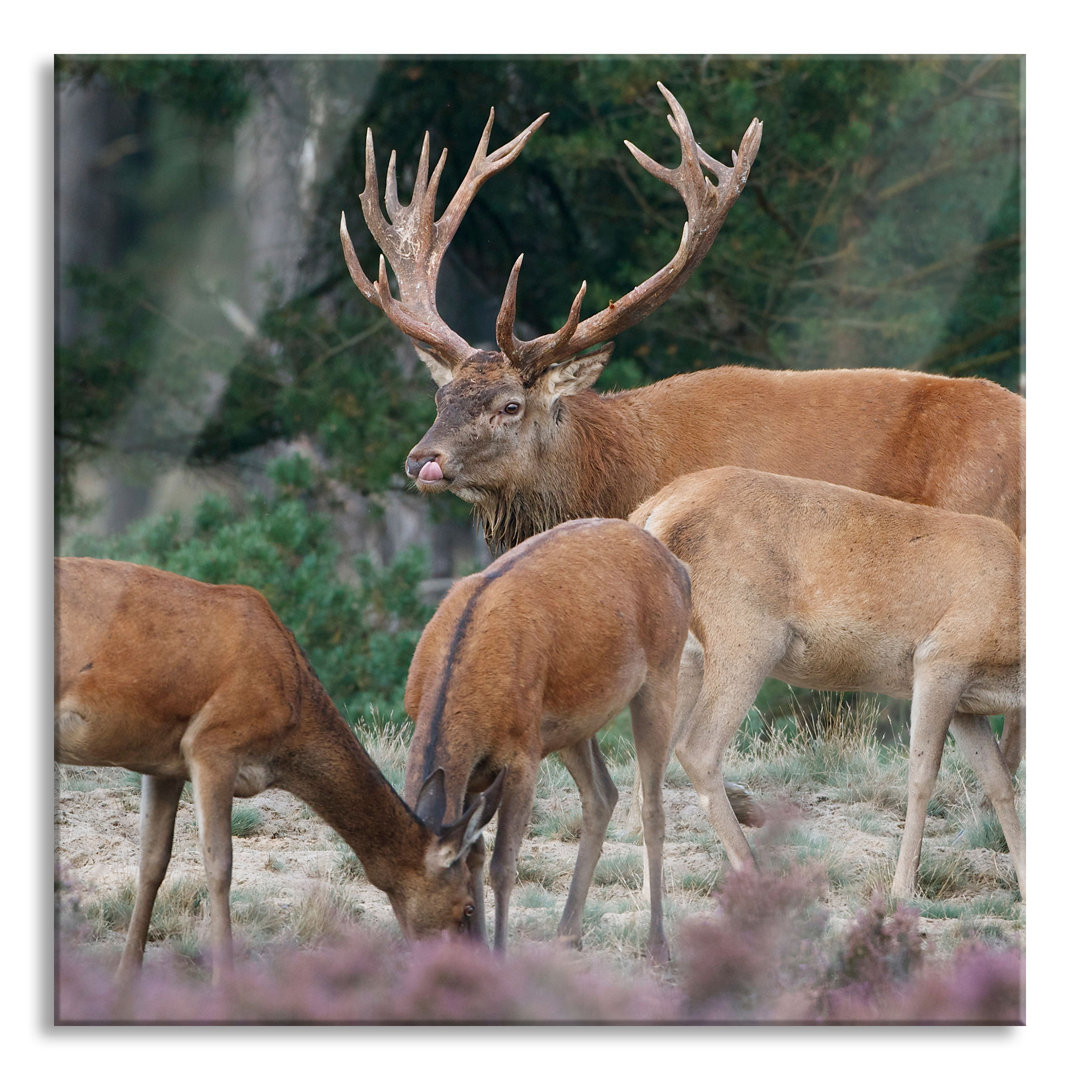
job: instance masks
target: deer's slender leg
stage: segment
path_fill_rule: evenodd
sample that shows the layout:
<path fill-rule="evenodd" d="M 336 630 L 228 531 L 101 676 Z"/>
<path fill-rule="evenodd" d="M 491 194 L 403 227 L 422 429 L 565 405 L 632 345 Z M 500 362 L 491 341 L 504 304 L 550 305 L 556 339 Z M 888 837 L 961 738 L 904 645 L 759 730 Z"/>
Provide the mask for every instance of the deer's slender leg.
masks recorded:
<path fill-rule="evenodd" d="M 510 896 L 516 877 L 517 858 L 522 840 L 529 822 L 535 794 L 538 763 L 530 760 L 526 764 L 508 767 L 498 814 L 498 822 L 489 871 L 494 896 L 495 914 L 494 947 L 497 951 L 505 951 L 508 937 Z"/>
<path fill-rule="evenodd" d="M 557 931 L 558 937 L 576 946 L 580 945 L 585 901 L 600 854 L 608 825 L 618 798 L 618 791 L 604 763 L 595 738 L 590 738 L 558 751 L 578 788 L 582 804 L 582 827 L 575 864 L 567 899 Z"/>
<path fill-rule="evenodd" d="M 752 852 L 733 809 L 722 774 L 723 758 L 731 739 L 751 707 L 762 684 L 784 654 L 786 647 L 785 634 L 767 628 L 742 628 L 746 640 L 764 643 L 756 654 L 746 655 L 746 646 L 732 647 L 722 639 L 706 645 L 704 672 L 700 694 L 688 721 L 677 728 L 674 747 L 676 756 L 689 776 L 701 803 L 734 867 L 739 868 L 754 864 Z"/>
<path fill-rule="evenodd" d="M 1026 845 L 1024 832 L 1017 813 L 1011 777 L 985 717 L 957 713 L 952 719 L 952 730 L 958 746 L 971 765 L 991 802 L 1001 824 L 1013 863 L 1021 895 L 1026 898 Z"/>
<path fill-rule="evenodd" d="M 631 701 L 632 730 L 638 758 L 642 792 L 642 824 L 646 858 L 645 881 L 651 908 L 648 947 L 649 957 L 659 963 L 666 963 L 670 957 L 663 929 L 663 895 L 662 868 L 665 821 L 662 799 L 662 784 L 667 762 L 669 758 L 675 720 L 675 704 L 679 691 L 677 684 L 678 670 L 674 665 L 671 670 L 654 675 Z"/>
<path fill-rule="evenodd" d="M 688 726 L 700 691 L 703 676 L 704 656 L 701 645 L 693 635 L 689 635 L 681 655 L 678 676 L 678 686 L 672 737 L 672 744 L 677 740 L 679 733 Z M 635 839 L 642 835 L 642 794 L 640 766 L 636 764 L 626 822 L 626 837 Z M 640 755 L 635 744 L 635 755 L 640 761 Z"/>
<path fill-rule="evenodd" d="M 219 755 L 204 750 L 191 765 L 194 803 L 208 888 L 211 929 L 211 944 L 214 984 L 231 972 L 233 959 L 229 896 L 231 883 L 232 859 L 231 811 L 236 775 L 235 760 L 229 755 Z"/>
<path fill-rule="evenodd" d="M 144 775 L 142 779 L 140 814 L 140 851 L 135 903 L 117 976 L 121 982 L 128 982 L 141 966 L 154 903 L 171 857 L 176 814 L 184 780 L 179 778 Z"/>
<path fill-rule="evenodd" d="M 1004 713 L 1002 738 L 1000 744 L 1000 752 L 1010 776 L 1015 776 L 1026 750 L 1026 707 Z"/>
<path fill-rule="evenodd" d="M 916 662 L 912 700 L 907 803 L 903 835 L 892 887 L 892 896 L 909 897 L 915 893 L 927 808 L 938 774 L 947 731 L 959 699 L 961 680 L 953 673 L 921 669 Z"/>
<path fill-rule="evenodd" d="M 487 938 L 483 873 L 485 862 L 485 839 L 481 836 L 474 843 L 466 858 L 471 877 L 474 912 L 469 924 L 467 933 L 469 938 L 486 946 Z"/>

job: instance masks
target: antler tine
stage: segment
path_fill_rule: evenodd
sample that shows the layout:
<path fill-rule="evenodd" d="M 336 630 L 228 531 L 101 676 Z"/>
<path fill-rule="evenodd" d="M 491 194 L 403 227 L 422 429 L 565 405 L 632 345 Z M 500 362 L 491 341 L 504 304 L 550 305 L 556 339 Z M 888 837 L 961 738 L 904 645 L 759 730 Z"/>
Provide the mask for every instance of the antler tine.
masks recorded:
<path fill-rule="evenodd" d="M 363 296 L 376 306 L 380 306 L 375 288 L 363 270 L 356 253 L 347 226 L 344 210 L 340 215 L 339 234 L 347 267 L 352 279 Z"/>
<path fill-rule="evenodd" d="M 368 129 L 365 150 L 365 186 L 360 198 L 364 219 L 381 252 L 378 284 L 373 284 L 361 268 L 342 214 L 339 231 L 349 273 L 363 296 L 378 307 L 405 333 L 427 346 L 452 369 L 476 350 L 441 320 L 435 305 L 436 280 L 443 256 L 466 210 L 485 180 L 515 160 L 531 135 L 549 114 L 543 114 L 516 137 L 490 154 L 487 149 L 494 121 L 492 108 L 467 174 L 439 220 L 435 220 L 436 192 L 448 156 L 445 147 L 429 176 L 430 138 L 425 132 L 410 202 L 403 207 L 397 192 L 396 151 L 391 152 L 387 172 L 384 199 L 389 221 L 380 206 L 372 132 Z M 388 261 L 397 280 L 400 299 L 392 297 L 383 260 Z"/>
<path fill-rule="evenodd" d="M 517 283 L 525 254 L 521 254 L 515 262 L 510 273 L 496 322 L 496 342 L 499 348 L 513 364 L 530 374 L 539 373 L 533 370 L 535 357 L 545 357 L 550 350 L 560 348 L 572 337 L 578 326 L 582 303 L 586 290 L 586 282 L 583 281 L 572 303 L 566 322 L 557 332 L 529 341 L 523 341 L 514 335 L 513 328 L 516 315 L 516 303 Z"/>
<path fill-rule="evenodd" d="M 667 121 L 680 141 L 681 161 L 675 168 L 664 167 L 627 140 L 626 146 L 645 171 L 677 190 L 688 213 L 677 250 L 671 260 L 660 270 L 618 300 L 610 301 L 603 310 L 580 322 L 574 316 L 561 331 L 525 342 L 514 340 L 515 354 L 536 370 L 551 366 L 611 338 L 646 317 L 680 288 L 710 248 L 729 211 L 743 189 L 760 143 L 762 124 L 755 118 L 748 128 L 730 167 L 715 160 L 696 143 L 686 112 L 667 88 L 660 83 L 656 84 L 672 109 Z M 702 170 L 706 167 L 718 180 L 713 185 Z"/>
<path fill-rule="evenodd" d="M 493 127 L 495 111 L 492 107 L 466 175 L 437 223 L 437 228 L 441 245 L 447 245 L 455 233 L 467 209 L 486 180 L 513 162 L 519 155 L 530 137 L 550 114 L 545 112 L 515 137 L 489 154 L 487 149 Z"/>

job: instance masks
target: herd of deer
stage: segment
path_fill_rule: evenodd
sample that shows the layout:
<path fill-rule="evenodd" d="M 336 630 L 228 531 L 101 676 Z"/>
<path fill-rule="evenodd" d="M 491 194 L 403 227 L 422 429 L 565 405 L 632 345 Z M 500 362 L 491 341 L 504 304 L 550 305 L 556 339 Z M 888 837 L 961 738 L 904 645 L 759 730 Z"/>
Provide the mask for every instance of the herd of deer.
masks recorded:
<path fill-rule="evenodd" d="M 472 504 L 497 560 L 452 587 L 421 636 L 409 673 L 404 706 L 415 723 L 402 799 L 341 719 L 298 644 L 256 590 L 209 585 L 137 565 L 74 557 L 56 559 L 55 758 L 64 764 L 121 766 L 143 774 L 137 895 L 119 974 L 128 980 L 141 964 L 154 899 L 168 864 L 181 788 L 190 779 L 208 882 L 215 979 L 230 967 L 231 799 L 280 786 L 308 803 L 354 848 L 371 882 L 384 891 L 407 938 L 451 930 L 484 940 L 482 829 L 499 810 L 489 876 L 495 899 L 494 943 L 507 944 L 509 897 L 542 757 L 557 750 L 581 792 L 583 823 L 578 855 L 558 935 L 579 942 L 584 902 L 617 795 L 595 740 L 596 731 L 628 705 L 638 762 L 651 917 L 647 949 L 659 961 L 668 956 L 661 918 L 662 778 L 671 752 L 682 762 L 734 866 L 754 861 L 720 770 L 725 748 L 767 676 L 818 690 L 866 690 L 912 699 L 908 808 L 892 893 L 914 892 L 926 810 L 950 727 L 996 809 L 1024 895 L 1024 840 L 1011 785 L 1024 747 L 1024 401 L 990 382 L 884 369 L 778 372 L 726 367 L 675 376 L 636 390 L 601 395 L 590 388 L 611 354 L 613 337 L 665 302 L 702 260 L 747 180 L 762 134 L 754 119 L 729 167 L 702 151 L 677 100 L 661 85 L 682 153 L 678 167 L 666 169 L 627 142 L 639 164 L 680 193 L 689 216 L 673 259 L 649 279 L 582 321 L 583 283 L 560 330 L 528 341 L 513 334 L 520 257 L 511 272 L 496 325 L 497 351 L 476 350 L 441 321 L 435 302 L 438 267 L 466 209 L 483 182 L 514 160 L 547 114 L 489 154 L 493 111 L 460 189 L 436 221 L 435 197 L 446 153 L 430 172 L 426 136 L 409 205 L 399 203 L 392 153 L 381 211 L 370 130 L 367 139 L 363 217 L 397 279 L 399 298 L 391 293 L 383 255 L 374 284 L 361 269 L 342 215 L 341 240 L 353 282 L 412 340 L 438 385 L 436 421 L 408 456 L 405 471 L 422 492 L 450 491 Z M 1000 749 L 985 717 L 1006 715 Z"/>

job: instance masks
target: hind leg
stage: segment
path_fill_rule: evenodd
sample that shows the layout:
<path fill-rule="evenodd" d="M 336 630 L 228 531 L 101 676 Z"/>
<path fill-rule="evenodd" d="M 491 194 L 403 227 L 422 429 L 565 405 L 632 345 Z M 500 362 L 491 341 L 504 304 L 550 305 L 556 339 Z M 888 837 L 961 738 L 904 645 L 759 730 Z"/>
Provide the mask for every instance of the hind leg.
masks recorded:
<path fill-rule="evenodd" d="M 699 695 L 703 675 L 704 655 L 699 641 L 691 634 L 687 639 L 680 659 L 674 720 L 671 740 L 672 744 L 677 740 L 679 732 L 689 724 L 695 703 Z M 626 822 L 626 837 L 635 840 L 642 835 L 642 793 L 640 765 L 636 763 Z M 640 761 L 640 754 L 635 744 L 635 755 Z"/>
<path fill-rule="evenodd" d="M 558 937 L 576 946 L 580 945 L 585 901 L 601 851 L 607 827 L 617 801 L 618 791 L 607 770 L 595 738 L 590 738 L 563 749 L 559 753 L 578 788 L 582 803 L 582 829 L 569 892 L 557 933 Z"/>
<path fill-rule="evenodd" d="M 703 689 L 688 728 L 675 748 L 676 755 L 691 780 L 701 805 L 718 836 L 730 861 L 737 868 L 753 864 L 754 860 L 749 844 L 740 826 L 727 794 L 722 772 L 722 760 L 728 744 L 753 702 L 756 691 L 736 700 L 723 700 Z"/>
<path fill-rule="evenodd" d="M 1005 712 L 1003 720 L 1003 730 L 1000 745 L 1000 752 L 1010 776 L 1015 776 L 1026 749 L 1026 708 Z"/>
<path fill-rule="evenodd" d="M 1026 899 L 1026 841 L 1016 808 L 1011 777 L 985 717 L 957 714 L 952 719 L 952 730 L 961 751 L 970 763 L 993 806 L 1003 830 L 1016 873 L 1021 896 Z"/>
<path fill-rule="evenodd" d="M 177 809 L 184 782 L 183 778 L 161 777 L 144 775 L 142 779 L 140 813 L 140 852 L 135 902 L 122 957 L 116 975 L 118 981 L 125 983 L 130 981 L 141 966 L 153 908 L 157 893 L 163 881 L 171 855 Z"/>
<path fill-rule="evenodd" d="M 704 653 L 700 643 L 691 633 L 681 658 L 674 726 L 673 745 L 677 745 L 694 721 L 694 710 L 704 680 Z M 753 827 L 763 824 L 764 815 L 746 787 L 741 784 L 724 780 L 725 793 L 740 825 Z M 625 839 L 638 839 L 642 832 L 641 807 L 642 798 L 640 769 L 636 764 L 626 822 Z"/>
<path fill-rule="evenodd" d="M 650 902 L 650 921 L 647 945 L 649 958 L 658 963 L 666 963 L 670 956 L 663 929 L 663 899 L 662 868 L 665 821 L 662 799 L 662 785 L 674 730 L 678 671 L 674 666 L 669 670 L 653 674 L 631 702 L 632 729 L 639 767 L 642 796 L 642 821 L 645 855 L 645 890 Z"/>

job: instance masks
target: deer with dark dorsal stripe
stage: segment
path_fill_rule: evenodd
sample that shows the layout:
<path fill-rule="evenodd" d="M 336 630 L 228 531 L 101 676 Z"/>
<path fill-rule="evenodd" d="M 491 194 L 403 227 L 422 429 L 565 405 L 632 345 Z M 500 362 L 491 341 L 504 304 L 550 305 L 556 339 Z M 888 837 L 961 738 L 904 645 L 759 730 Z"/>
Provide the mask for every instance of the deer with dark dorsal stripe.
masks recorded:
<path fill-rule="evenodd" d="M 309 805 L 350 844 L 371 882 L 386 893 L 403 932 L 412 939 L 444 931 L 465 932 L 475 911 L 474 863 L 484 855 L 480 831 L 496 811 L 502 782 L 498 777 L 461 818 L 443 826 L 444 778 L 437 770 L 414 792 L 417 814 L 398 796 L 334 707 L 299 646 L 259 592 L 246 586 L 210 585 L 143 565 L 85 558 L 55 559 L 55 760 L 62 764 L 122 767 L 143 774 L 137 893 L 118 976 L 127 983 L 141 966 L 154 901 L 170 860 L 177 807 L 185 780 L 191 783 L 208 885 L 214 980 L 232 968 L 229 894 L 232 866 L 231 807 L 234 796 L 252 796 L 272 786 L 288 790 Z M 439 821 L 429 828 L 421 816 L 440 806 Z"/>
<path fill-rule="evenodd" d="M 678 190 L 688 216 L 676 253 L 665 267 L 596 313 L 582 319 L 583 283 L 560 330 L 525 341 L 513 334 L 521 257 L 511 271 L 495 327 L 496 351 L 474 349 L 442 320 L 436 306 L 436 282 L 443 257 L 471 201 L 485 182 L 516 159 L 547 113 L 490 154 L 493 109 L 468 172 L 442 215 L 435 220 L 435 198 L 447 153 L 445 149 L 429 178 L 429 142 L 425 136 L 410 204 L 400 204 L 393 153 L 390 158 L 384 196 L 388 219 L 380 208 L 373 140 L 368 130 L 362 210 L 366 224 L 383 253 L 374 283 L 362 270 L 342 214 L 339 233 L 348 269 L 359 291 L 411 339 L 438 386 L 436 420 L 406 458 L 406 474 L 422 493 L 451 492 L 472 505 L 492 551 L 503 550 L 561 521 L 577 517 L 626 517 L 644 500 L 680 474 L 725 464 L 827 481 L 916 503 L 1000 518 L 1023 540 L 1025 533 L 1024 399 L 988 381 L 882 368 L 770 371 L 728 366 L 678 375 L 629 391 L 600 394 L 590 389 L 612 354 L 614 337 L 655 310 L 680 288 L 707 253 L 745 184 L 760 144 L 762 125 L 756 118 L 748 127 L 730 168 L 708 155 L 696 142 L 688 118 L 673 94 L 660 85 L 682 153 L 679 165 L 666 169 L 628 142 L 629 151 L 648 173 Z M 1012 772 L 1023 754 L 1023 714 L 1009 714 L 1002 746 Z M 398 282 L 399 297 L 392 295 L 385 259 Z"/>
<path fill-rule="evenodd" d="M 837 485 L 725 466 L 679 477 L 644 503 L 629 518 L 662 541 L 689 569 L 692 591 L 691 641 L 701 645 L 684 651 L 674 746 L 733 865 L 752 863 L 752 853 L 725 795 L 721 774 L 723 754 L 767 676 L 812 689 L 874 692 L 912 699 L 908 799 L 904 830 L 892 892 L 906 898 L 914 893 L 926 814 L 949 729 L 976 773 L 999 818 L 1015 868 L 1021 894 L 1025 894 L 1025 840 L 1014 803 L 1012 782 L 985 717 L 1023 706 L 1025 690 L 1024 606 L 1024 549 L 1014 533 L 994 519 L 904 503 Z"/>
<path fill-rule="evenodd" d="M 654 538 L 624 520 L 585 519 L 569 522 L 531 538 L 452 587 L 423 632 L 411 663 L 404 704 L 416 724 L 407 759 L 405 797 L 413 798 L 426 774 L 439 770 L 445 774 L 446 816 L 452 819 L 468 813 L 472 802 L 499 776 L 504 778 L 490 873 L 495 900 L 494 947 L 505 950 L 509 925 L 509 902 L 520 846 L 531 815 L 541 758 L 558 751 L 578 787 L 582 802 L 582 826 L 577 858 L 558 935 L 569 943 L 580 944 L 584 903 L 618 794 L 593 738 L 598 730 L 628 704 L 642 781 L 644 841 L 652 906 L 648 937 L 649 955 L 659 962 L 668 957 L 662 926 L 661 867 L 664 821 L 660 788 L 669 751 L 680 657 L 687 636 L 690 604 L 686 569 Z M 478 938 L 486 932 L 479 914 L 472 925 Z M 479 879 L 472 893 L 483 895 Z"/>

